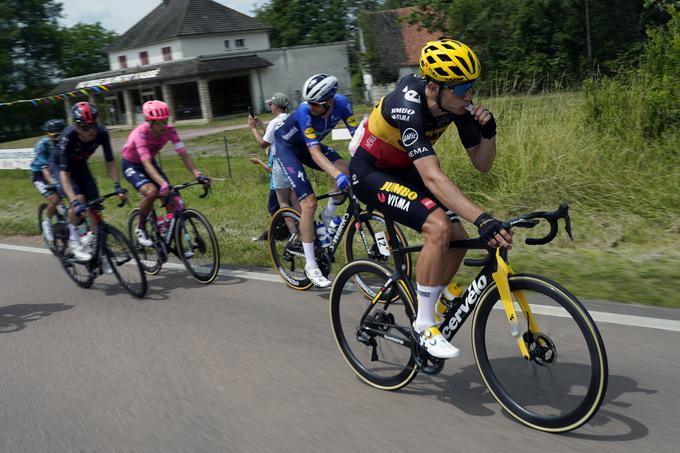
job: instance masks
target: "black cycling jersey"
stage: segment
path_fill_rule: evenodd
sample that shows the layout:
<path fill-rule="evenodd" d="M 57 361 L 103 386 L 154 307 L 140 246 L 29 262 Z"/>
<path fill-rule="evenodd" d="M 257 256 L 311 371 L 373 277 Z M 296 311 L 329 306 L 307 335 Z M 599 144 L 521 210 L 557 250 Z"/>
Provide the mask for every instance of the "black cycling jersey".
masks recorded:
<path fill-rule="evenodd" d="M 425 90 L 427 82 L 422 76 L 413 74 L 404 77 L 399 81 L 395 89 L 379 101 L 369 118 L 361 146 L 376 158 L 375 166 L 379 168 L 402 168 L 411 166 L 416 159 L 435 154 L 433 145 L 452 122 L 456 125 L 461 142 L 466 149 L 480 144 L 481 136 L 470 113 L 459 115 L 449 113 L 436 117 L 432 115 L 427 105 Z"/>
<path fill-rule="evenodd" d="M 97 125 L 97 133 L 95 137 L 92 141 L 86 142 L 81 141 L 74 126 L 70 126 L 64 129 L 57 145 L 57 151 L 51 157 L 54 164 L 64 171 L 71 171 L 72 167 L 84 164 L 100 145 L 103 149 L 105 160 L 109 162 L 114 160 L 108 129 L 101 125 Z"/>

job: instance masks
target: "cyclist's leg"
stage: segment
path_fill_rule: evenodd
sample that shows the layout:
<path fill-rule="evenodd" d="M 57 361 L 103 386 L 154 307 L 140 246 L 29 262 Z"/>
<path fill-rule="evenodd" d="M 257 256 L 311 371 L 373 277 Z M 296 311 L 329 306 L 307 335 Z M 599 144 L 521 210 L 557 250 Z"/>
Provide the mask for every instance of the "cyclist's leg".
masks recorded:
<path fill-rule="evenodd" d="M 305 256 L 305 273 L 315 286 L 322 287 L 329 287 L 331 282 L 324 277 L 319 268 L 314 251 L 314 219 L 317 206 L 317 200 L 304 169 L 303 163 L 315 169 L 320 169 L 313 161 L 306 149 L 298 153 L 294 148 L 277 142 L 276 154 L 275 158 L 284 170 L 293 189 L 299 200 L 301 209 L 300 226 L 300 236 Z"/>
<path fill-rule="evenodd" d="M 140 211 L 138 228 L 144 231 L 147 217 L 152 208 L 154 202 L 158 197 L 158 186 L 146 173 L 142 165 L 122 159 L 122 165 L 123 173 L 127 181 L 144 196 L 138 206 Z M 162 172 L 161 175 L 165 177 Z M 159 170 L 158 166 L 156 169 Z"/>
<path fill-rule="evenodd" d="M 385 216 L 410 227 L 423 234 L 424 244 L 416 265 L 418 305 L 418 313 L 413 327 L 419 335 L 421 344 L 435 357 L 448 358 L 459 355 L 459 350 L 448 342 L 437 328 L 434 318 L 434 305 L 441 289 L 440 283 L 443 279 L 445 269 L 442 265 L 446 257 L 449 243 L 453 237 L 453 226 L 445 212 L 427 190 L 419 177 L 415 177 L 404 171 L 398 173 L 379 171 L 359 158 L 351 161 L 353 189 L 357 197 L 368 205 L 382 212 Z"/>
<path fill-rule="evenodd" d="M 37 191 L 48 201 L 46 210 L 47 220 L 53 217 L 56 211 L 56 206 L 59 200 L 59 198 L 56 192 L 46 189 L 47 181 L 41 172 L 32 172 L 32 182 Z"/>
<path fill-rule="evenodd" d="M 442 204 L 425 186 L 416 168 L 413 167 L 406 171 L 406 179 L 413 182 L 417 186 L 424 196 L 438 204 L 446 214 L 452 224 L 451 241 L 466 240 L 468 236 L 461 224 L 458 216 Z M 466 249 L 451 249 L 447 247 L 444 260 L 440 262 L 439 266 L 443 265 L 441 274 L 442 276 L 441 280 L 437 281 L 435 286 L 440 286 L 438 293 L 452 280 L 458 270 L 467 251 Z"/>

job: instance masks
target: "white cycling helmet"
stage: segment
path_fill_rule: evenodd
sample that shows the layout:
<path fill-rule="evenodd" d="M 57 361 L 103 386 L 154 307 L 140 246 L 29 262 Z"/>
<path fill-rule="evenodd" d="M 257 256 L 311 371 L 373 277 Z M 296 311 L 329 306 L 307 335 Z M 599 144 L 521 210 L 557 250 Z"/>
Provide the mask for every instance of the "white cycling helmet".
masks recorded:
<path fill-rule="evenodd" d="M 338 82 L 336 77 L 325 74 L 316 74 L 308 79 L 304 84 L 302 93 L 304 101 L 321 103 L 333 97 L 336 93 L 338 89 Z"/>

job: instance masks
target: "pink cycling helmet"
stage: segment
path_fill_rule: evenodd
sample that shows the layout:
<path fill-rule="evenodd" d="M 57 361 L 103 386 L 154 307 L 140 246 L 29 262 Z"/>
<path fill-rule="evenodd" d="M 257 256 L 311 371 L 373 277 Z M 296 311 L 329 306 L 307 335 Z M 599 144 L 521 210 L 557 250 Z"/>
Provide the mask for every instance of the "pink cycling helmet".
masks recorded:
<path fill-rule="evenodd" d="M 144 102 L 142 110 L 145 117 L 147 121 L 165 120 L 169 118 L 170 114 L 169 109 L 166 103 L 162 101 L 154 100 Z"/>

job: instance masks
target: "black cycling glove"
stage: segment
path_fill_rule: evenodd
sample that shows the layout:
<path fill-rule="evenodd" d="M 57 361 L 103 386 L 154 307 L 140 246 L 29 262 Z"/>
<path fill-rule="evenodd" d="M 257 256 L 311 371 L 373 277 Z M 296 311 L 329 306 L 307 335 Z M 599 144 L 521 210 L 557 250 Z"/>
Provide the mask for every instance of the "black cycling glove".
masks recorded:
<path fill-rule="evenodd" d="M 503 230 L 502 222 L 490 216 L 488 213 L 484 212 L 474 221 L 474 225 L 477 226 L 480 239 L 488 241 L 495 239 L 496 234 L 498 234 L 502 228 Z"/>
<path fill-rule="evenodd" d="M 492 139 L 496 134 L 496 124 L 495 119 L 490 111 L 489 113 L 491 117 L 487 123 L 483 125 L 475 121 L 475 125 L 477 129 L 482 137 L 488 139 Z"/>

